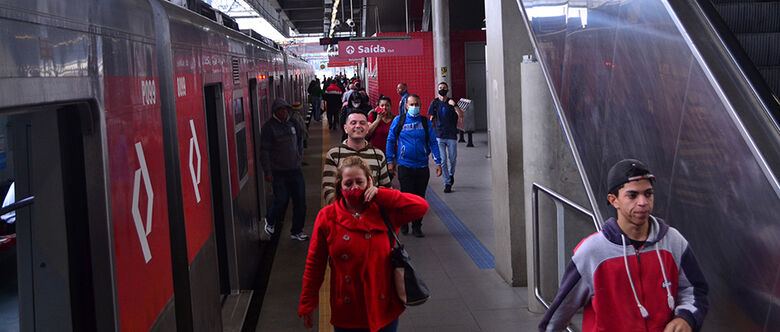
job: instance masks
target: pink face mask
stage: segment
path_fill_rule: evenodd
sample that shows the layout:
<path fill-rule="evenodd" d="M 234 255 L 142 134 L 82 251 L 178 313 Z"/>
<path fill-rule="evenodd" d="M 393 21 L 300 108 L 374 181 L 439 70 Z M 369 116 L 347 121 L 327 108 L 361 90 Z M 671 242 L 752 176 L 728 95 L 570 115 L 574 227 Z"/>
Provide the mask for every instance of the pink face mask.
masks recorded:
<path fill-rule="evenodd" d="M 363 206 L 364 202 L 364 194 L 365 190 L 357 187 L 349 190 L 342 190 L 342 193 L 349 206 L 353 208 L 359 208 Z"/>

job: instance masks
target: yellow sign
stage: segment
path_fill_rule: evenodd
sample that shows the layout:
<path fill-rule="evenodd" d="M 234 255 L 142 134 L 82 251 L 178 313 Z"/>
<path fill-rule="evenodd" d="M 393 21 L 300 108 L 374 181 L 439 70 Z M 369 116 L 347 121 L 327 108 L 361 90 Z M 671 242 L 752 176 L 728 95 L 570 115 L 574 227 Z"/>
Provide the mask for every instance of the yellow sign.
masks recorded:
<path fill-rule="evenodd" d="M 447 67 L 441 67 L 441 77 L 447 77 Z"/>
<path fill-rule="evenodd" d="M 326 68 L 325 64 L 321 64 L 320 67 L 320 69 L 325 69 Z"/>

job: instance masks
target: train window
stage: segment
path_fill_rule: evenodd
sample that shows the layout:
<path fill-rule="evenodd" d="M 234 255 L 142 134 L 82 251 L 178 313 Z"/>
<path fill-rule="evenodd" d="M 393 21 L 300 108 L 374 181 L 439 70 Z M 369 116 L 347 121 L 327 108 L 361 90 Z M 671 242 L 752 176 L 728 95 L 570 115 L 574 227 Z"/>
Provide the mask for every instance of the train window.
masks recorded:
<path fill-rule="evenodd" d="M 233 106 L 235 123 L 234 130 L 236 146 L 236 152 L 238 168 L 238 175 L 240 186 L 241 188 L 246 184 L 248 176 L 248 158 L 246 126 L 246 122 L 243 101 L 243 97 L 233 99 Z"/>

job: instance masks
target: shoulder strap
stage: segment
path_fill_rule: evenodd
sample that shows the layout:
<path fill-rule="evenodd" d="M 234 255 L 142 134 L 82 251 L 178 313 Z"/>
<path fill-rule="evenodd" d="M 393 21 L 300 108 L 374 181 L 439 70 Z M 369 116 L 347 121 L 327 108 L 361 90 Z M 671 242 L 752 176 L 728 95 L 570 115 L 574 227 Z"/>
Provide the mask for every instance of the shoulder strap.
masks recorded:
<path fill-rule="evenodd" d="M 390 240 L 391 248 L 397 247 L 401 247 L 402 245 L 395 232 L 389 220 L 389 218 L 385 210 L 381 207 L 379 207 L 379 211 L 383 219 L 385 224 L 388 229 L 388 237 Z M 393 238 L 395 241 L 395 246 L 393 243 Z"/>
<path fill-rule="evenodd" d="M 340 161 L 341 155 L 341 145 L 339 145 L 338 149 L 338 153 L 337 157 L 338 159 L 336 161 L 336 168 L 338 169 Z"/>
<path fill-rule="evenodd" d="M 395 135 L 398 142 L 400 143 L 400 134 L 404 125 L 406 117 L 406 115 L 405 114 L 401 114 L 400 116 L 399 114 L 399 120 L 394 130 L 394 135 Z"/>

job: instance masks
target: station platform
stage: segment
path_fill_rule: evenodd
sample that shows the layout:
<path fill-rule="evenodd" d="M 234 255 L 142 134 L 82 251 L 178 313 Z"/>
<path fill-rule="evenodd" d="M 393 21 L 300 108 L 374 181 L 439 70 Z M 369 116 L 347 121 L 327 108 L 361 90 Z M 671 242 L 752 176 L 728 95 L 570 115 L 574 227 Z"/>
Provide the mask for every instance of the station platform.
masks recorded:
<path fill-rule="evenodd" d="M 494 238 L 492 215 L 491 173 L 487 133 L 474 133 L 474 147 L 468 149 L 465 142 L 459 144 L 455 180 L 452 193 L 443 194 L 443 180 L 432 173 L 426 198 L 431 206 L 423 221 L 424 238 L 409 236 L 401 237 L 416 267 L 430 288 L 431 296 L 428 302 L 416 307 L 408 307 L 400 318 L 399 331 L 534 331 L 542 315 L 529 312 L 527 289 L 508 285 L 495 271 L 493 258 Z M 309 241 L 301 242 L 290 239 L 289 234 L 291 211 L 288 212 L 280 233 L 257 321 L 256 331 L 304 331 L 302 320 L 296 317 Z M 309 129 L 309 139 L 306 151 L 304 171 L 307 193 L 307 218 L 304 232 L 311 234 L 316 215 L 321 206 L 320 193 L 321 173 L 324 152 L 340 141 L 336 131 L 329 131 L 323 123 L 312 122 Z M 315 313 L 315 331 L 330 331 L 327 280 L 322 285 L 320 306 Z"/>

